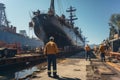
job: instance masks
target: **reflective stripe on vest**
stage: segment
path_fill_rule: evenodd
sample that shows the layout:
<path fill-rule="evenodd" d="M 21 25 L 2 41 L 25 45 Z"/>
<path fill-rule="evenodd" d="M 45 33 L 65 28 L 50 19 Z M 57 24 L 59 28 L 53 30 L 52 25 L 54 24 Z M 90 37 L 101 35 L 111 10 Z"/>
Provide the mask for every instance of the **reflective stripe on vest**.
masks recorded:
<path fill-rule="evenodd" d="M 48 72 L 51 72 L 51 70 L 48 70 Z"/>
<path fill-rule="evenodd" d="M 57 72 L 57 70 L 53 70 L 53 72 Z"/>

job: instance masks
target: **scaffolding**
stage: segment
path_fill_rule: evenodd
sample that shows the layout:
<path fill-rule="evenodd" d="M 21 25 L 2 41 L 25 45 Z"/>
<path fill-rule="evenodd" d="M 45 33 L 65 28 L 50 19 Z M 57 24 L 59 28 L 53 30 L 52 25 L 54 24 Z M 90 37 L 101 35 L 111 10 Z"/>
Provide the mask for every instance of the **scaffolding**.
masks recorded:
<path fill-rule="evenodd" d="M 0 3 L 0 27 L 7 26 L 9 26 L 9 23 L 6 16 L 5 9 L 6 8 L 4 4 L 2 3 Z"/>

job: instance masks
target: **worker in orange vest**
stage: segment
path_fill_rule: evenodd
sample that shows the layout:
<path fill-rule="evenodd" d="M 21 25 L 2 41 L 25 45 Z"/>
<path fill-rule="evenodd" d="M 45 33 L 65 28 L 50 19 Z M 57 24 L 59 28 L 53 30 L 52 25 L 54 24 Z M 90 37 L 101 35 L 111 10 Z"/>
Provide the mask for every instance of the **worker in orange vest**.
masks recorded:
<path fill-rule="evenodd" d="M 85 57 L 87 62 L 87 60 L 88 58 L 90 62 L 91 58 L 91 49 L 89 45 L 87 44 L 85 47 Z"/>
<path fill-rule="evenodd" d="M 57 71 L 56 58 L 56 54 L 58 53 L 58 49 L 57 45 L 54 41 L 54 37 L 51 36 L 50 39 L 51 40 L 47 43 L 46 44 L 44 48 L 44 53 L 47 57 L 48 65 L 48 76 L 51 77 L 51 63 L 53 66 L 53 76 L 54 78 L 58 78 L 60 76 L 57 75 Z"/>
<path fill-rule="evenodd" d="M 101 60 L 103 62 L 104 61 L 105 63 L 105 53 L 106 49 L 103 43 L 101 44 L 100 44 L 99 48 Z"/>

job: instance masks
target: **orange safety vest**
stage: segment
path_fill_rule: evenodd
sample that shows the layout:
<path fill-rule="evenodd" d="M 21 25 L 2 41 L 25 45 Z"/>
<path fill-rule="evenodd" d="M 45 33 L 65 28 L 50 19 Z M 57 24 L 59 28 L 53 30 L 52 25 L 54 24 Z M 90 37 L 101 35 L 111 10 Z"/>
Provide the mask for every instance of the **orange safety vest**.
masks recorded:
<path fill-rule="evenodd" d="M 58 49 L 56 43 L 52 42 L 54 41 L 49 41 L 45 46 L 44 50 L 44 54 L 54 54 L 58 53 Z"/>
<path fill-rule="evenodd" d="M 105 51 L 105 47 L 102 45 L 101 44 L 99 48 L 100 52 L 104 53 Z"/>
<path fill-rule="evenodd" d="M 88 51 L 90 51 L 90 47 L 89 46 L 85 46 L 85 50 Z"/>

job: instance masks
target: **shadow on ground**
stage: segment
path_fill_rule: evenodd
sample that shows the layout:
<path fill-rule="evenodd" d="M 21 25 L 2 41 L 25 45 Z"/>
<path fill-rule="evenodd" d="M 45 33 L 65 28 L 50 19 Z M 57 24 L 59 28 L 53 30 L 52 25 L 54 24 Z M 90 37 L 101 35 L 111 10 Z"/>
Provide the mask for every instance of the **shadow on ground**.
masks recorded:
<path fill-rule="evenodd" d="M 65 58 L 76 58 L 85 59 L 85 51 L 81 51 L 83 52 L 75 53 L 73 54 L 75 55 L 68 56 Z M 94 59 L 97 57 L 95 55 L 91 50 L 90 55 L 92 59 Z"/>
<path fill-rule="evenodd" d="M 82 80 L 77 78 L 72 78 L 64 77 L 60 77 L 56 79 L 61 80 Z"/>

